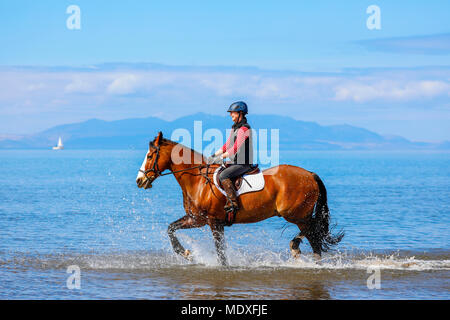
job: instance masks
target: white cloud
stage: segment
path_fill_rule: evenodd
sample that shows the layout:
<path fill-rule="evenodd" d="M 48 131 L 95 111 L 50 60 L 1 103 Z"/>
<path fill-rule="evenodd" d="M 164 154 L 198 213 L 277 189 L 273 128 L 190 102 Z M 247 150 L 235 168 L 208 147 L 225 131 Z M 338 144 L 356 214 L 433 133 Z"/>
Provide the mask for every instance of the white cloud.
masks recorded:
<path fill-rule="evenodd" d="M 75 76 L 75 78 L 70 83 L 65 86 L 64 91 L 64 92 L 69 93 L 92 93 L 99 89 L 98 88 L 96 84 L 88 77 L 84 76 L 85 77 L 79 76 Z"/>
<path fill-rule="evenodd" d="M 450 53 L 450 33 L 446 33 L 444 34 L 434 34 L 417 36 L 373 39 L 369 40 L 358 41 L 357 43 L 371 50 L 391 52 L 395 52 L 415 54 L 442 54 L 446 55 Z"/>
<path fill-rule="evenodd" d="M 35 91 L 44 89 L 47 86 L 43 83 L 31 83 L 33 84 L 29 84 L 26 89 L 29 91 Z"/>
<path fill-rule="evenodd" d="M 138 88 L 140 84 L 139 78 L 140 77 L 134 74 L 122 74 L 112 81 L 110 85 L 107 88 L 107 92 L 111 94 L 116 94 L 121 95 L 134 93 Z"/>
<path fill-rule="evenodd" d="M 0 70 L 0 114 L 12 106 L 21 107 L 20 101 L 28 100 L 17 112 L 24 112 L 32 106 L 45 110 L 46 106 L 54 108 L 54 101 L 65 101 L 64 107 L 82 110 L 84 109 L 107 108 L 113 105 L 150 105 L 163 102 L 170 106 L 184 105 L 207 99 L 211 104 L 234 99 L 249 99 L 261 105 L 280 105 L 287 103 L 300 106 L 331 105 L 344 102 L 363 104 L 374 101 L 407 103 L 441 98 L 440 106 L 450 94 L 450 68 L 439 68 L 354 70 L 331 74 L 269 71 L 255 69 L 223 68 L 178 68 L 174 67 L 142 68 L 134 66 L 127 69 L 122 65 L 120 70 L 102 67 L 86 69 L 55 70 L 39 68 Z M 204 110 L 200 108 L 191 112 Z"/>
<path fill-rule="evenodd" d="M 95 118 L 110 120 L 161 115 L 170 120 L 185 115 L 201 111 L 215 114 L 222 113 L 231 102 L 242 99 L 248 102 L 252 113 L 275 113 L 309 121 L 319 121 L 323 123 L 357 123 L 362 119 L 371 124 L 393 116 L 392 129 L 382 131 L 401 134 L 397 130 L 397 120 L 410 117 L 409 121 L 423 122 L 424 114 L 430 115 L 428 128 L 434 128 L 433 119 L 449 119 L 450 67 L 355 69 L 332 73 L 306 73 L 218 67 L 177 67 L 126 65 L 122 64 L 118 67 L 100 66 L 93 68 L 29 68 L 0 67 L 0 132 L 19 132 L 24 119 L 28 119 L 28 130 L 34 131 L 56 124 L 80 121 Z M 447 126 L 440 131 L 449 130 Z"/>
<path fill-rule="evenodd" d="M 350 80 L 352 81 L 347 81 L 334 87 L 335 95 L 333 100 L 342 101 L 366 102 L 374 100 L 401 101 L 409 101 L 415 99 L 427 99 L 444 95 L 450 95 L 450 83 L 444 81 L 430 80 L 405 81 L 393 80 L 382 80 L 360 81 Z"/>

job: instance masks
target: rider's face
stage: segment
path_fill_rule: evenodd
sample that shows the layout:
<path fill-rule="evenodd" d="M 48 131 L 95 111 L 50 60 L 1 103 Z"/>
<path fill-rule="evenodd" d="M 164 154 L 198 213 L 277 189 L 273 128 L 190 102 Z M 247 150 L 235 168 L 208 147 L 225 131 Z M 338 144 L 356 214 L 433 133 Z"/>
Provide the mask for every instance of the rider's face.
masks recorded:
<path fill-rule="evenodd" d="M 230 115 L 233 121 L 233 122 L 237 122 L 239 118 L 239 114 L 240 116 L 239 112 L 233 112 L 235 111 L 231 112 L 230 111 Z"/>

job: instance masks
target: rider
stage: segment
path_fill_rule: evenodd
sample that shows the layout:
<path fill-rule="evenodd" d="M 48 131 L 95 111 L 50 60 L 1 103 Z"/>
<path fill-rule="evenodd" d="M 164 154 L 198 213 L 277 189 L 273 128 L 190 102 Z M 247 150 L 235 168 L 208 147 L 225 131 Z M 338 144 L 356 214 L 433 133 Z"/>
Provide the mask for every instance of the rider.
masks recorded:
<path fill-rule="evenodd" d="M 208 159 L 208 163 L 219 163 L 226 158 L 231 158 L 231 164 L 220 173 L 219 178 L 227 195 L 227 203 L 224 208 L 227 213 L 227 220 L 234 220 L 234 214 L 239 210 L 236 192 L 232 179 L 236 178 L 253 169 L 253 153 L 251 129 L 245 116 L 248 112 L 248 108 L 245 102 L 239 101 L 230 105 L 228 111 L 234 123 L 229 137 L 225 144 L 210 157 Z"/>

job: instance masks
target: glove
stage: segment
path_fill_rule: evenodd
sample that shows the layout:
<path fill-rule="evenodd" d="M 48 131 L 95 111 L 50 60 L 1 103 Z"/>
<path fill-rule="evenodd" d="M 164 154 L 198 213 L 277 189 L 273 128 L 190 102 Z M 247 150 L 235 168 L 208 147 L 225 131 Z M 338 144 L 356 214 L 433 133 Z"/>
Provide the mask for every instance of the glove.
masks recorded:
<path fill-rule="evenodd" d="M 208 165 L 215 164 L 219 164 L 223 161 L 222 160 L 219 156 L 211 156 L 207 158 L 207 163 Z"/>

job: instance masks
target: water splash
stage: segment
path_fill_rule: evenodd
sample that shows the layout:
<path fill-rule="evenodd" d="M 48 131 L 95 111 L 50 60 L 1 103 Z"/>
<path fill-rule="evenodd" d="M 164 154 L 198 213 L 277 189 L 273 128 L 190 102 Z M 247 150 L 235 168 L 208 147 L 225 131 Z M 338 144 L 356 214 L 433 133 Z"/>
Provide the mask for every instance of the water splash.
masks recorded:
<path fill-rule="evenodd" d="M 312 269 L 323 270 L 365 270 L 370 267 L 388 270 L 416 271 L 445 270 L 450 270 L 450 260 L 448 254 L 440 255 L 430 255 L 420 258 L 413 255 L 405 255 L 399 252 L 394 252 L 383 254 L 371 252 L 336 252 L 324 255 L 321 260 L 315 260 L 312 254 L 306 254 L 297 259 L 290 257 L 288 251 L 280 252 L 275 252 L 268 250 L 261 252 L 239 249 L 228 249 L 226 253 L 231 269 L 238 270 L 244 270 L 287 269 L 308 270 Z M 36 269 L 64 269 L 71 265 L 76 265 L 85 270 L 132 272 L 151 272 L 161 270 L 185 268 L 221 268 L 218 262 L 215 250 L 192 240 L 193 256 L 194 261 L 190 262 L 168 251 L 163 250 L 152 252 L 125 252 L 90 254 L 55 254 L 45 255 L 23 254 L 15 254 L 6 259 L 0 260 L 0 265 Z"/>

